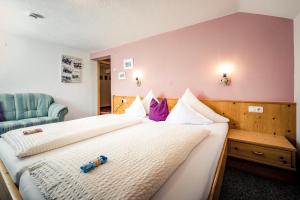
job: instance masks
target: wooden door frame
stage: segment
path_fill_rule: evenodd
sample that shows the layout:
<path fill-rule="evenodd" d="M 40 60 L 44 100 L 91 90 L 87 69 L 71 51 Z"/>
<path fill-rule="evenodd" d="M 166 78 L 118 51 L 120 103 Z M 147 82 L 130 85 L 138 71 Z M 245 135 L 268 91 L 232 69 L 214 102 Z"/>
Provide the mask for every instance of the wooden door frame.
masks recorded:
<path fill-rule="evenodd" d="M 100 111 L 101 107 L 101 96 L 100 87 L 101 89 L 100 72 L 101 71 L 100 68 L 101 66 L 100 65 L 101 63 L 105 64 L 109 64 L 111 69 L 111 57 L 109 56 L 107 56 L 97 60 L 97 115 L 100 115 L 101 109 Z M 104 61 L 108 59 L 109 59 L 110 59 L 110 62 Z"/>
<path fill-rule="evenodd" d="M 101 99 L 100 86 L 101 83 L 100 78 L 100 66 L 101 62 L 99 59 L 97 62 L 97 115 L 100 115 L 101 104 L 99 103 L 101 103 Z"/>

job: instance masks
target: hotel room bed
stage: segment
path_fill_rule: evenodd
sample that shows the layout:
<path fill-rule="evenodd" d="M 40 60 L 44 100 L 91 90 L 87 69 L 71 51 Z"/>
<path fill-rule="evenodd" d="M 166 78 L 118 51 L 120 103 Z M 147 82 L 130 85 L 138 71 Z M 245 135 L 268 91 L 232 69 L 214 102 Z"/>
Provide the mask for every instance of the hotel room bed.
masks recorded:
<path fill-rule="evenodd" d="M 54 135 L 45 146 L 48 147 L 55 147 L 57 143 L 63 147 L 50 149 L 38 154 L 34 154 L 33 156 L 29 156 L 22 158 L 16 156 L 16 153 L 12 146 L 4 139 L 0 137 L 0 158 L 3 162 L 13 181 L 17 184 L 19 183 L 20 177 L 26 167 L 35 162 L 40 160 L 45 157 L 50 156 L 77 146 L 82 145 L 89 142 L 89 138 L 93 140 L 93 137 L 101 135 L 111 131 L 120 129 L 134 125 L 138 122 L 142 123 L 144 119 L 140 118 L 132 118 L 125 115 L 108 115 L 104 116 L 97 116 L 84 118 L 70 121 L 53 124 L 43 125 L 38 127 L 43 128 L 46 133 L 50 133 L 49 135 Z M 34 142 L 26 141 L 28 143 L 21 144 L 22 141 L 16 140 L 12 141 L 19 145 L 16 147 L 24 147 L 28 146 L 29 152 L 31 148 L 28 145 L 34 144 Z M 66 142 L 54 142 L 59 136 L 62 141 L 68 141 Z M 41 138 L 40 141 L 48 141 L 49 137 L 45 138 Z M 104 126 L 101 126 L 101 123 L 104 123 Z M 72 141 L 73 138 L 76 138 L 76 140 Z M 20 132 L 22 131 L 15 130 L 15 131 Z M 42 147 L 37 149 L 43 149 Z M 66 134 L 61 134 L 63 132 Z M 101 134 L 99 133 L 104 132 Z"/>
<path fill-rule="evenodd" d="M 22 174 L 25 170 L 27 166 L 31 165 L 31 164 L 40 160 L 45 157 L 50 156 L 63 151 L 66 151 L 71 148 L 89 143 L 90 140 L 87 140 L 77 143 L 66 146 L 46 152 L 32 156 L 23 158 L 19 158 L 15 156 L 15 153 L 11 146 L 6 142 L 2 139 L 0 139 L 0 158 L 4 164 L 6 168 L 14 182 L 14 183 L 18 185 Z M 92 138 L 91 140 L 95 139 L 96 138 Z"/>
<path fill-rule="evenodd" d="M 215 123 L 210 125 L 198 125 L 204 128 L 210 129 L 210 134 L 198 145 L 195 148 L 187 158 L 168 179 L 162 187 L 157 192 L 152 199 L 207 199 L 209 194 L 219 159 L 228 130 L 228 123 Z M 82 142 L 48 152 L 22 160 L 11 159 L 12 150 L 9 146 L 0 144 L 1 147 L 0 152 L 6 151 L 6 154 L 1 156 L 10 174 L 19 184 L 20 193 L 24 200 L 35 199 L 43 199 L 39 189 L 34 184 L 32 179 L 27 171 L 24 172 L 20 179 L 20 183 L 18 180 L 23 171 L 21 166 L 26 166 L 40 159 L 41 157 L 56 153 L 60 151 L 64 151 L 79 145 L 85 146 L 92 140 L 96 140 L 99 138 L 97 137 Z M 146 123 L 156 123 L 154 122 L 150 122 L 146 119 Z"/>

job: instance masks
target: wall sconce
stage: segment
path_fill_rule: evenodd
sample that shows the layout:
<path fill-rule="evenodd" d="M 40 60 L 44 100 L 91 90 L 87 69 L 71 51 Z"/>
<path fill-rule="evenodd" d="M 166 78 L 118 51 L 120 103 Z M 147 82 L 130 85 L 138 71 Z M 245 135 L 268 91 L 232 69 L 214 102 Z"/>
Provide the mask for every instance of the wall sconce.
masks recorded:
<path fill-rule="evenodd" d="M 229 86 L 231 84 L 231 80 L 229 76 L 231 73 L 233 69 L 233 64 L 225 63 L 224 63 L 219 66 L 219 71 L 222 75 L 222 77 L 220 81 L 220 84 L 224 86 Z"/>
<path fill-rule="evenodd" d="M 143 73 L 140 71 L 135 71 L 134 73 L 134 77 L 136 81 L 136 85 L 139 87 L 140 87 L 142 83 L 141 80 L 143 76 Z"/>
<path fill-rule="evenodd" d="M 225 86 L 229 86 L 231 82 L 231 79 L 226 75 L 228 74 L 224 73 L 221 80 L 221 85 Z"/>

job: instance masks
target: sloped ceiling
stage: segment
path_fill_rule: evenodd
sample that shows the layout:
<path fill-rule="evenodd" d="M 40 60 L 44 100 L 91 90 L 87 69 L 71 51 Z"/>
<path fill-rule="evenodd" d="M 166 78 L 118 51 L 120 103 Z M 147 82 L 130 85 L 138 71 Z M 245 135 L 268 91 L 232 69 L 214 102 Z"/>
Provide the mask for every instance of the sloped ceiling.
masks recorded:
<path fill-rule="evenodd" d="M 169 31 L 212 19 L 231 14 L 239 11 L 290 18 L 294 18 L 300 10 L 299 0 L 87 0 L 0 0 L 0 31 L 6 32 L 65 45 L 90 51 L 106 49 L 143 38 Z M 45 19 L 35 19 L 27 17 L 29 12 L 36 12 L 45 16 Z"/>
<path fill-rule="evenodd" d="M 300 0 L 240 0 L 239 7 L 239 11 L 242 12 L 247 12 L 257 14 L 261 14 L 280 17 L 294 19 L 300 11 Z"/>

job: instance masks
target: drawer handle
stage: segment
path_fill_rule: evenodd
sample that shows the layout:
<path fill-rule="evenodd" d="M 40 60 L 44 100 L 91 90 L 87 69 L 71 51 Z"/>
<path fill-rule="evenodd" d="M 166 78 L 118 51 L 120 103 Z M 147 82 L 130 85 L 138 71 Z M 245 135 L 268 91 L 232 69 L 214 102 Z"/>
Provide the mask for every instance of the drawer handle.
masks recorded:
<path fill-rule="evenodd" d="M 234 150 L 238 150 L 238 148 L 236 147 L 234 147 Z"/>
<path fill-rule="evenodd" d="M 252 151 L 252 153 L 259 156 L 263 156 L 265 154 L 262 152 Z"/>
<path fill-rule="evenodd" d="M 287 161 L 285 160 L 280 161 L 284 164 L 287 164 Z"/>

